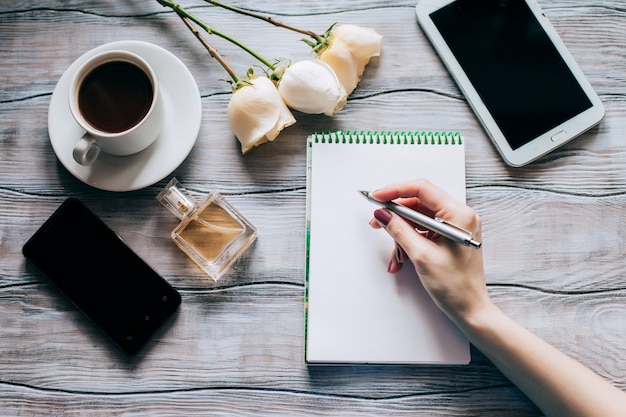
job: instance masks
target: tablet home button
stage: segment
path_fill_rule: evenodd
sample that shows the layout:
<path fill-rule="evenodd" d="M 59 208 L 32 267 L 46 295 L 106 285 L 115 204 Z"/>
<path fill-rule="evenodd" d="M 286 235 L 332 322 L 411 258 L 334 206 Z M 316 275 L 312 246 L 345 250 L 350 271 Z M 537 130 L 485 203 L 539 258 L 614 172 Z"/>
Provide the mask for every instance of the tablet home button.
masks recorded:
<path fill-rule="evenodd" d="M 563 130 L 562 130 L 552 136 L 551 139 L 553 142 L 557 142 L 563 139 L 567 136 L 567 132 Z"/>

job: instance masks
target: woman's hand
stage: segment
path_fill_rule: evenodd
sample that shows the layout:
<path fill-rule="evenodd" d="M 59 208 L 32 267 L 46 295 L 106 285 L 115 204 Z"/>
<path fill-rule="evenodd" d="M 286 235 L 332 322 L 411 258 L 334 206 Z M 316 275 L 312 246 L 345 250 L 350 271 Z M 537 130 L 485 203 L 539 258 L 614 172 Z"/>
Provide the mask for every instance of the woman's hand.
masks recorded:
<path fill-rule="evenodd" d="M 623 416 L 626 409 L 626 394 L 578 362 L 568 357 L 508 317 L 490 301 L 485 285 L 482 251 L 453 242 L 446 238 L 434 236 L 430 233 L 417 231 L 414 225 L 386 209 L 375 210 L 371 225 L 376 228 L 383 227 L 395 240 L 398 248 L 394 251 L 389 268 L 390 272 L 398 271 L 407 257 L 412 261 L 425 288 L 438 306 L 456 323 L 472 344 L 478 348 L 548 416 Z M 464 204 L 455 200 L 443 191 L 426 180 L 418 180 L 393 184 L 373 192 L 373 198 L 382 201 L 395 201 L 428 215 L 438 217 L 469 231 L 480 241 L 481 235 L 481 222 L 476 213 Z"/>
<path fill-rule="evenodd" d="M 393 213 L 386 209 L 375 210 L 374 219 L 369 223 L 376 228 L 383 228 L 394 238 L 397 246 L 393 253 L 388 272 L 396 272 L 408 258 L 413 264 L 425 288 L 438 306 L 454 321 L 465 321 L 483 308 L 491 305 L 485 285 L 482 251 L 461 245 L 431 232 L 416 230 L 416 225 Z M 438 217 L 471 232 L 476 239 L 481 240 L 481 222 L 477 214 L 469 207 L 451 197 L 441 189 L 424 179 L 392 184 L 373 192 L 373 197 L 380 201 L 395 201 L 432 217 Z"/>

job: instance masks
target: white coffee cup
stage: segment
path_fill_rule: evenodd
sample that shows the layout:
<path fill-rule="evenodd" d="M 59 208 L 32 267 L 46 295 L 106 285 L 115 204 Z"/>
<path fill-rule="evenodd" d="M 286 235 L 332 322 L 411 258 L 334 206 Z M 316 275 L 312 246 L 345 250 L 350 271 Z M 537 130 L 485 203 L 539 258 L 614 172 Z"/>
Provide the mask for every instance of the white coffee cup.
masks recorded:
<path fill-rule="evenodd" d="M 80 66 L 70 84 L 69 97 L 69 106 L 74 119 L 86 132 L 73 148 L 73 156 L 76 162 L 82 165 L 91 165 L 102 151 L 111 155 L 122 156 L 135 154 L 145 149 L 154 142 L 162 131 L 163 111 L 162 98 L 154 71 L 146 61 L 136 54 L 122 50 L 112 50 L 95 55 Z"/>

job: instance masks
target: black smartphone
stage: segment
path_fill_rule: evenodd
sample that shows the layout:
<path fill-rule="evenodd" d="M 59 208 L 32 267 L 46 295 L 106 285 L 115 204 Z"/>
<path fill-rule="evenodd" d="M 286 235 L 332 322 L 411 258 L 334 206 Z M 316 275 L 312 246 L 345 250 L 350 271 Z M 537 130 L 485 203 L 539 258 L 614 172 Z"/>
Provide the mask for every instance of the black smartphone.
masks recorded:
<path fill-rule="evenodd" d="M 23 254 L 83 313 L 120 348 L 128 354 L 137 353 L 158 327 L 177 309 L 181 302 L 180 294 L 133 251 L 99 218 L 77 199 L 69 197 L 24 245 Z"/>

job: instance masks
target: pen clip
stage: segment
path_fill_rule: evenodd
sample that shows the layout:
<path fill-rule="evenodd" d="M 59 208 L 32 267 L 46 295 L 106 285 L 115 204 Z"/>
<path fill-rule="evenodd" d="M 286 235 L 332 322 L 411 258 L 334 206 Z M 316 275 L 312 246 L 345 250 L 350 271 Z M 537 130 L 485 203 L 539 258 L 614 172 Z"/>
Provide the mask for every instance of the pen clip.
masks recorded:
<path fill-rule="evenodd" d="M 442 223 L 454 228 L 458 230 L 467 234 L 470 239 L 472 238 L 473 234 L 469 231 L 451 223 L 443 219 L 438 217 L 434 217 L 434 220 L 440 223 Z"/>

